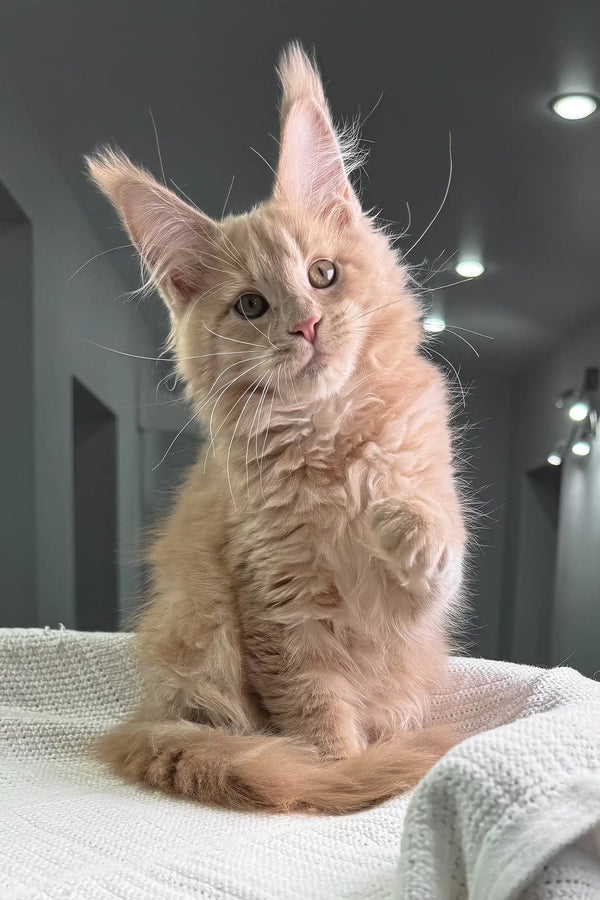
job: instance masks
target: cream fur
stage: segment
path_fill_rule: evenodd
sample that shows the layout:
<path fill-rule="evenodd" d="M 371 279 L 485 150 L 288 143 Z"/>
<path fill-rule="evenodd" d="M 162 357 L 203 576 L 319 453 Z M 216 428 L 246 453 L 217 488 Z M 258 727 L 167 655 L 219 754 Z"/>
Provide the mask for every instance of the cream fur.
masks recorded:
<path fill-rule="evenodd" d="M 211 443 L 192 468 L 151 551 L 155 592 L 138 621 L 139 647 L 150 699 L 137 716 L 103 738 L 99 754 L 128 777 L 221 805 L 342 812 L 362 808 L 412 786 L 453 741 L 428 723 L 430 696 L 444 676 L 449 628 L 459 608 L 465 531 L 453 470 L 447 391 L 441 374 L 418 352 L 422 336 L 418 307 L 388 239 L 363 212 L 347 177 L 353 146 L 334 131 L 317 71 L 295 44 L 284 54 L 279 70 L 283 86 L 281 156 L 273 197 L 247 214 L 215 222 L 174 195 L 116 151 L 104 151 L 87 161 L 92 178 L 113 203 L 172 314 L 172 344 L 189 399 L 210 428 Z M 258 290 L 271 306 L 263 317 L 245 321 L 231 309 L 241 292 Z M 339 275 L 332 286 L 318 291 L 308 283 L 307 268 L 317 258 L 333 259 Z M 315 346 L 294 332 L 295 324 L 313 315 L 320 318 Z"/>

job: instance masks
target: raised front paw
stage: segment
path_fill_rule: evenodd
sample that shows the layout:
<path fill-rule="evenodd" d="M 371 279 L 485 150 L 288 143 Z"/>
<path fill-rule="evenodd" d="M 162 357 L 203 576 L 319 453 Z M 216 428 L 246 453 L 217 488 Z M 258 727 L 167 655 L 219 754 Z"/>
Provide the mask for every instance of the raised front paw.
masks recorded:
<path fill-rule="evenodd" d="M 406 503 L 390 500 L 380 500 L 372 506 L 369 521 L 370 540 L 371 548 L 375 555 L 387 562 L 402 585 L 410 588 L 419 586 L 447 571 L 450 564 L 450 550 L 442 527 L 429 516 L 421 504 Z"/>

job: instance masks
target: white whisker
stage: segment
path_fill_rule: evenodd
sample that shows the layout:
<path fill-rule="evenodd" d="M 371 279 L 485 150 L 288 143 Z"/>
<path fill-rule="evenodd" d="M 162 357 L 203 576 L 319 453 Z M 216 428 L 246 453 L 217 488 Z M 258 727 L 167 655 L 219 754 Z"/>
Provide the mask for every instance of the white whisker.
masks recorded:
<path fill-rule="evenodd" d="M 168 447 L 160 461 L 152 468 L 152 471 L 155 471 L 162 463 L 166 458 L 174 444 L 186 428 L 198 417 L 198 413 L 195 413 L 185 424 L 176 435 L 171 442 Z"/>
<path fill-rule="evenodd" d="M 162 175 L 163 184 L 166 186 L 166 182 L 165 173 L 158 135 L 157 129 L 153 113 L 151 108 L 149 108 L 149 112 L 152 123 L 153 128 L 155 137 L 159 162 Z"/>
<path fill-rule="evenodd" d="M 274 376 L 274 372 L 271 372 L 265 384 L 251 423 L 248 432 L 245 460 L 246 473 L 246 477 L 248 497 L 250 496 L 249 475 L 249 452 L 250 442 L 252 435 L 252 430 L 261 410 L 262 403 L 267 392 L 270 384 Z"/>
<path fill-rule="evenodd" d="M 270 325 L 269 328 L 269 333 L 265 334 L 256 326 L 248 316 L 244 312 L 244 318 L 261 336 L 266 338 L 268 342 L 276 351 L 281 352 L 280 348 L 277 347 L 271 340 L 269 336 L 270 330 Z"/>
<path fill-rule="evenodd" d="M 83 339 L 88 343 L 98 348 L 120 355 L 144 361 L 151 361 L 172 364 L 176 362 L 175 358 L 163 357 L 152 357 L 134 354 L 99 344 L 89 339 Z M 178 357 L 179 361 L 188 361 L 223 355 L 243 355 L 248 353 L 248 351 L 220 351 L 188 357 Z M 259 349 L 267 349 L 265 346 Z M 250 345 L 258 347 L 260 345 Z"/>
<path fill-rule="evenodd" d="M 241 396 L 230 412 L 231 412 L 250 389 L 251 391 L 236 421 L 232 434 L 228 449 L 226 460 L 226 472 L 231 495 L 234 506 L 237 509 L 231 483 L 230 472 L 230 459 L 233 442 L 240 422 L 247 407 L 263 379 L 266 375 L 262 375 L 251 384 L 250 386 Z"/>
<path fill-rule="evenodd" d="M 217 398 L 212 409 L 209 421 L 209 433 L 211 437 L 210 443 L 205 457 L 204 470 L 205 471 L 209 453 L 212 447 L 214 453 L 214 448 L 215 440 L 219 432 L 225 423 L 227 416 L 213 437 L 212 424 L 217 405 L 220 400 L 232 385 L 245 375 L 262 364 L 264 357 L 260 357 L 259 362 L 245 370 L 232 380 L 223 388 L 219 389 Z M 207 397 L 200 408 L 201 410 L 216 395 L 212 394 L 212 396 Z"/>
<path fill-rule="evenodd" d="M 462 284 L 473 280 L 473 277 L 466 277 L 453 282 L 435 287 L 430 289 L 426 288 L 422 289 L 429 293 L 431 293 L 448 288 L 454 286 Z"/>
<path fill-rule="evenodd" d="M 272 399 L 269 414 L 267 425 L 265 432 L 263 443 L 258 465 L 259 465 L 259 477 L 262 495 L 264 500 L 263 479 L 263 467 L 265 451 L 268 437 L 268 434 L 272 418 L 275 399 L 275 391 L 273 391 Z M 279 368 L 278 377 L 278 383 L 281 370 Z"/>
<path fill-rule="evenodd" d="M 204 323 L 202 323 L 205 329 L 210 332 L 214 335 L 220 338 L 248 346 L 257 347 L 261 349 L 268 349 L 266 345 L 262 345 L 250 342 L 243 341 L 226 336 L 215 332 L 211 329 Z"/>
<path fill-rule="evenodd" d="M 451 327 L 480 337 L 491 340 L 495 340 L 495 338 L 491 336 L 463 327 L 457 325 L 451 322 Z"/>
<path fill-rule="evenodd" d="M 461 335 L 451 329 L 450 327 L 446 326 L 445 331 L 451 334 L 465 343 L 473 352 L 477 358 L 481 357 L 479 353 L 473 345 L 465 338 Z"/>
<path fill-rule="evenodd" d="M 463 387 L 457 370 L 453 364 L 442 354 L 440 353 L 431 346 L 423 347 L 424 351 L 434 353 L 446 362 L 451 368 L 455 375 L 461 392 L 463 408 L 466 408 L 466 399 L 465 392 Z"/>
<path fill-rule="evenodd" d="M 453 170 L 452 145 L 452 140 L 450 132 L 449 135 L 449 173 L 446 188 L 441 202 L 435 214 L 419 237 L 403 255 L 406 258 L 420 242 L 435 222 L 440 214 L 444 206 L 450 190 Z"/>
<path fill-rule="evenodd" d="M 235 179 L 235 174 L 233 174 L 231 180 L 224 203 L 220 218 L 223 219 L 225 215 L 225 213 L 231 193 Z"/>
<path fill-rule="evenodd" d="M 277 174 L 269 162 L 265 158 L 262 154 L 257 151 L 254 147 L 250 146 L 249 149 L 255 153 L 267 166 L 276 178 Z"/>
<path fill-rule="evenodd" d="M 110 248 L 99 253 L 89 259 L 80 266 L 68 277 L 66 283 L 70 281 L 75 277 L 90 263 L 104 255 L 115 251 L 124 249 L 128 248 L 132 248 L 131 242 L 127 244 L 121 245 L 116 247 Z"/>

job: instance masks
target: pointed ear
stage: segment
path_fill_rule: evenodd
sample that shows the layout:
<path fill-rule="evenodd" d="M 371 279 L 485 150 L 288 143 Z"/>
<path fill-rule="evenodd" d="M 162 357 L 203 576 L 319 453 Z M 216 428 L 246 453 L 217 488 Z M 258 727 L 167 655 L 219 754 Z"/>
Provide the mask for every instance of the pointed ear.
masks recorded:
<path fill-rule="evenodd" d="M 275 191 L 276 197 L 305 208 L 313 214 L 325 218 L 334 217 L 340 224 L 347 223 L 360 213 L 360 205 L 349 180 L 345 161 L 356 149 L 356 143 L 349 147 L 347 139 L 342 143 L 334 129 L 318 71 L 298 44 L 291 44 L 283 51 L 278 70 L 282 86 L 281 119 L 281 144 Z"/>
<path fill-rule="evenodd" d="M 178 312 L 206 288 L 207 270 L 225 267 L 218 257 L 220 231 L 215 222 L 183 201 L 170 190 L 158 183 L 148 172 L 136 167 L 122 152 L 106 149 L 86 159 L 89 176 L 114 206 L 133 243 L 141 256 L 152 281 L 173 311 Z"/>

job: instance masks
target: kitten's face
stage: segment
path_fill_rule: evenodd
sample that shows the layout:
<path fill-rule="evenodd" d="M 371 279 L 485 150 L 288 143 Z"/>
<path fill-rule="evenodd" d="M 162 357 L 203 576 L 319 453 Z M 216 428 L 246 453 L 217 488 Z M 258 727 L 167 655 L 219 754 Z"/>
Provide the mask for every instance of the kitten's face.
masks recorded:
<path fill-rule="evenodd" d="M 283 86 L 280 156 L 273 196 L 246 216 L 229 217 L 218 224 L 160 184 L 118 152 L 106 151 L 87 161 L 92 178 L 115 205 L 157 288 L 170 308 L 178 366 L 197 405 L 214 402 L 223 391 L 238 397 L 242 388 L 249 402 L 268 393 L 285 403 L 302 405 L 336 395 L 359 369 L 364 343 L 384 333 L 381 315 L 376 325 L 371 313 L 389 305 L 389 299 L 403 289 L 403 277 L 387 241 L 364 214 L 347 177 L 347 154 L 334 130 L 318 73 L 298 46 L 292 45 L 283 55 L 279 71 Z M 414 334 L 412 309 L 407 317 L 408 330 Z M 403 314 L 398 306 L 394 318 Z"/>
<path fill-rule="evenodd" d="M 341 228 L 306 217 L 302 222 L 274 200 L 243 217 L 232 217 L 221 224 L 223 235 L 214 248 L 213 269 L 206 275 L 203 293 L 175 325 L 180 359 L 201 354 L 216 354 L 182 364 L 188 380 L 197 383 L 200 392 L 216 380 L 215 389 L 237 378 L 239 385 L 255 387 L 258 396 L 263 388 L 290 403 L 322 399 L 339 392 L 358 367 L 361 348 L 368 330 L 368 316 L 363 316 L 378 296 L 377 283 L 382 274 L 382 254 L 390 254 L 381 239 L 361 217 Z"/>

